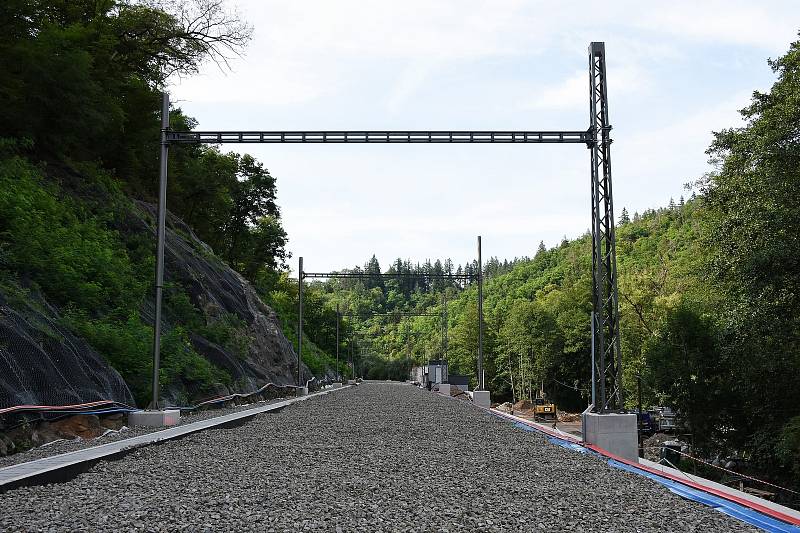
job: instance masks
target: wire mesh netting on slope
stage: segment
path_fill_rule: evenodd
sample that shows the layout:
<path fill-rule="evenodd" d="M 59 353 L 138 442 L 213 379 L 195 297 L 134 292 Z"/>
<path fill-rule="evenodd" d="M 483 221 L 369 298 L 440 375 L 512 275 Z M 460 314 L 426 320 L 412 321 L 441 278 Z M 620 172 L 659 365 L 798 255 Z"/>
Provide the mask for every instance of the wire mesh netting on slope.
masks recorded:
<path fill-rule="evenodd" d="M 208 398 L 233 394 L 249 394 L 260 390 L 268 383 L 279 385 L 295 385 L 297 381 L 297 355 L 290 341 L 284 336 L 281 325 L 274 311 L 264 303 L 249 282 L 215 255 L 212 249 L 195 235 L 191 228 L 178 218 L 168 213 L 165 249 L 165 292 L 161 328 L 165 339 L 178 329 L 184 332 L 186 342 L 166 349 L 162 345 L 163 369 L 170 366 L 169 356 L 177 350 L 185 356 L 198 356 L 226 374 L 225 379 L 202 380 L 192 379 L 194 372 L 173 373 L 162 388 L 161 400 L 167 404 L 184 406 L 197 403 Z M 154 239 L 155 205 L 137 201 L 121 231 L 130 234 L 144 234 Z M 152 325 L 155 319 L 155 310 L 151 292 L 142 304 L 139 314 L 145 324 Z M 302 380 L 308 380 L 313 376 L 303 364 Z"/>
<path fill-rule="evenodd" d="M 173 405 L 191 403 L 212 395 L 254 392 L 268 383 L 296 385 L 297 356 L 293 346 L 283 333 L 277 316 L 273 310 L 262 301 L 250 283 L 216 256 L 210 248 L 196 236 L 188 225 L 170 214 L 167 226 L 165 248 L 165 301 L 162 324 L 163 331 L 167 332 L 187 321 L 170 303 L 170 295 L 183 294 L 197 313 L 202 326 L 194 329 L 187 327 L 189 348 L 229 375 L 231 379 L 227 384 L 217 383 L 212 390 L 206 385 L 191 382 L 185 379 L 164 388 L 162 398 Z M 137 226 L 129 231 L 148 231 L 155 237 L 154 230 L 155 206 L 139 201 Z M 209 329 L 226 323 L 231 337 L 226 343 L 208 334 Z M 141 316 L 146 323 L 153 324 L 155 319 L 153 299 L 149 297 L 141 310 Z M 304 381 L 312 378 L 310 371 L 303 364 L 302 375 Z"/>
<path fill-rule="evenodd" d="M 167 284 L 162 325 L 161 404 L 189 407 L 208 399 L 230 395 L 245 396 L 262 390 L 266 384 L 295 385 L 297 378 L 297 357 L 273 310 L 261 301 L 255 290 L 244 278 L 218 258 L 180 219 L 170 216 L 165 251 Z M 152 287 L 147 290 L 139 309 L 140 327 L 133 325 L 131 343 L 123 339 L 110 344 L 124 344 L 128 347 L 113 358 L 69 329 L 56 308 L 34 289 L 28 290 L 21 281 L 0 284 L 0 419 L 6 408 L 24 405 L 64 406 L 104 400 L 145 407 L 149 400 L 151 377 L 150 358 L 154 305 Z M 153 205 L 140 203 L 122 216 L 118 229 L 123 239 L 154 239 Z M 307 368 L 302 366 L 303 381 L 312 377 Z M 116 370 L 109 365 L 107 359 L 118 365 Z M 169 297 L 178 298 L 178 306 Z"/>
<path fill-rule="evenodd" d="M 16 294 L 0 292 L 0 408 L 23 405 L 69 405 L 104 400 L 110 400 L 126 404 L 133 404 L 132 394 L 121 376 L 94 350 L 84 341 L 59 324 L 60 317 L 57 311 L 41 298 L 30 292 L 19 290 Z M 9 296 L 14 298 L 13 307 L 9 301 Z"/>

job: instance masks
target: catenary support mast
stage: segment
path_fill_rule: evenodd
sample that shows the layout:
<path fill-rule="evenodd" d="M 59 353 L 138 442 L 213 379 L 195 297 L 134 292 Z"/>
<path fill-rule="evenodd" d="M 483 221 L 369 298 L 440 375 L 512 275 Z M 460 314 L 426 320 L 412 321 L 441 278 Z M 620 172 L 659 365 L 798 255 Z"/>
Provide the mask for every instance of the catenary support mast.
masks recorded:
<path fill-rule="evenodd" d="M 162 316 L 162 297 L 164 277 L 164 261 L 167 201 L 167 171 L 169 144 L 167 137 L 169 126 L 169 95 L 164 92 L 162 101 L 161 122 L 161 143 L 159 189 L 159 200 L 157 212 L 157 241 L 155 287 L 155 311 L 153 345 L 153 364 L 151 409 L 159 409 L 160 395 L 159 387 L 161 330 Z"/>
<path fill-rule="evenodd" d="M 339 303 L 337 303 L 336 306 L 336 371 L 337 379 L 340 380 L 341 378 L 339 372 L 339 365 L 340 331 L 340 317 L 341 319 Z"/>
<path fill-rule="evenodd" d="M 594 335 L 596 389 L 599 396 L 595 409 L 599 412 L 618 410 L 623 407 L 618 297 L 617 272 L 615 246 L 615 225 L 613 207 L 610 159 L 610 126 L 608 112 L 606 70 L 606 57 L 604 43 L 594 42 L 589 46 L 590 88 L 590 167 L 592 195 L 592 244 Z"/>
<path fill-rule="evenodd" d="M 303 257 L 299 257 L 298 288 L 298 339 L 297 362 L 297 386 L 301 387 L 303 386 L 301 374 L 302 360 L 303 319 Z"/>
<path fill-rule="evenodd" d="M 483 330 L 484 326 L 483 315 L 483 276 L 482 257 L 481 236 L 478 236 L 478 271 L 477 275 L 478 281 L 478 361 L 477 365 L 478 375 L 478 386 L 477 390 L 485 390 L 483 362 Z"/>

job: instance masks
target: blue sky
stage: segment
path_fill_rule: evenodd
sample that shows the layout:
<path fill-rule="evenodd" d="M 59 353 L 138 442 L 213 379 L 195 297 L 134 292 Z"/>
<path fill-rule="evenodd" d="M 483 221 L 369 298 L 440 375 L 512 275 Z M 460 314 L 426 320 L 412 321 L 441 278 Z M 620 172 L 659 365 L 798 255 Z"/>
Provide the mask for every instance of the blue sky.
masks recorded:
<path fill-rule="evenodd" d="M 232 61 L 232 73 L 208 64 L 200 75 L 172 81 L 172 99 L 207 130 L 394 129 L 585 129 L 588 125 L 588 42 L 605 40 L 608 59 L 609 113 L 613 128 L 612 165 L 616 213 L 658 207 L 686 193 L 682 185 L 710 171 L 705 153 L 713 131 L 742 124 L 736 111 L 747 104 L 753 89 L 767 90 L 775 78 L 765 61 L 786 51 L 800 28 L 800 1 L 549 2 L 452 0 L 387 2 L 306 0 L 301 2 L 243 0 L 231 3 L 256 30 L 244 57 Z M 223 145 L 223 150 L 247 151 L 258 157 L 278 180 L 279 201 L 290 240 L 291 267 L 302 254 L 308 271 L 337 269 L 362 263 L 375 253 L 384 268 L 396 257 L 420 260 L 450 257 L 458 264 L 475 258 L 475 236 L 483 235 L 484 255 L 506 258 L 533 254 L 540 240 L 553 247 L 564 235 L 573 239 L 589 228 L 589 152 L 579 145 L 311 145 Z"/>

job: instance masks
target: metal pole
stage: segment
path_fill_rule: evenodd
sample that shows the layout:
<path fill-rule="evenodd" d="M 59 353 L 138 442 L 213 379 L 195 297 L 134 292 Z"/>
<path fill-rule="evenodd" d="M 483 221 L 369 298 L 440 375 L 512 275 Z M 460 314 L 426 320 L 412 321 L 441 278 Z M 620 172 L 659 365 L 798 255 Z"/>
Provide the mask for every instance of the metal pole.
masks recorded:
<path fill-rule="evenodd" d="M 340 316 L 339 305 L 337 302 L 336 309 L 336 369 L 337 379 L 341 380 L 339 369 L 339 354 L 340 332 Z"/>
<path fill-rule="evenodd" d="M 447 349 L 450 342 L 447 336 L 448 335 L 447 310 L 447 294 L 445 291 L 444 300 L 444 356 L 445 362 L 447 359 Z"/>
<path fill-rule="evenodd" d="M 411 335 L 410 326 L 408 318 L 407 317 L 405 322 L 406 326 L 406 337 L 407 359 L 411 360 L 411 341 L 410 343 Z"/>
<path fill-rule="evenodd" d="M 643 420 L 642 409 L 642 389 L 641 376 L 640 372 L 637 376 L 638 399 L 637 404 L 638 409 L 637 414 L 637 435 L 638 453 L 639 457 L 644 457 L 642 443 L 643 445 L 642 434 L 642 424 Z"/>
<path fill-rule="evenodd" d="M 447 364 L 447 301 L 446 288 L 442 295 L 442 354 L 441 358 L 443 367 L 447 371 L 444 377 L 443 383 L 449 383 L 449 367 Z"/>
<path fill-rule="evenodd" d="M 641 374 L 637 374 L 638 392 L 638 399 L 637 403 L 638 411 L 641 415 L 642 411 L 642 389 Z"/>
<path fill-rule="evenodd" d="M 161 132 L 161 143 L 159 189 L 157 216 L 157 239 L 156 262 L 155 291 L 155 313 L 153 343 L 153 364 L 151 408 L 157 410 L 159 406 L 160 345 L 161 339 L 162 301 L 164 270 L 165 230 L 166 218 L 167 175 L 168 155 L 169 144 L 167 140 L 167 131 L 169 127 L 169 95 L 165 92 L 162 99 Z"/>
<path fill-rule="evenodd" d="M 483 282 L 481 240 L 481 236 L 478 236 L 478 390 L 485 390 L 484 385 L 483 354 L 483 329 L 484 325 L 483 316 Z"/>
<path fill-rule="evenodd" d="M 596 407 L 596 378 L 595 355 L 595 314 L 593 310 L 591 313 L 591 344 L 592 342 L 591 351 L 591 368 L 592 372 L 591 399 L 592 405 Z"/>
<path fill-rule="evenodd" d="M 297 385 L 302 387 L 301 378 L 302 350 L 303 324 L 303 257 L 299 257 L 298 286 L 298 333 L 297 374 Z"/>

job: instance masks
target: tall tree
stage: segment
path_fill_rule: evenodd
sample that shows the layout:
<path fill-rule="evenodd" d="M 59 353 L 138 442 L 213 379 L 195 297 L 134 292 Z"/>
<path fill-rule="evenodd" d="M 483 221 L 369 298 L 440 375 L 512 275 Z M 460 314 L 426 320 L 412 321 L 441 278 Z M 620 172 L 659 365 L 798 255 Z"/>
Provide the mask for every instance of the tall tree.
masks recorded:
<path fill-rule="evenodd" d="M 367 279 L 365 284 L 368 289 L 377 288 L 379 289 L 385 294 L 386 289 L 379 263 L 375 255 L 374 254 L 365 266 L 365 272 L 367 276 Z"/>
<path fill-rule="evenodd" d="M 776 461 L 774 450 L 781 433 L 800 421 L 800 391 L 796 378 L 800 364 L 800 239 L 800 210 L 795 206 L 800 205 L 800 135 L 800 41 L 792 43 L 786 55 L 768 62 L 778 77 L 768 93 L 755 92 L 750 105 L 741 111 L 746 126 L 717 132 L 709 151 L 717 170 L 708 176 L 703 189 L 710 212 L 706 244 L 713 253 L 711 268 L 729 296 L 721 318 L 722 353 L 730 368 L 737 368 L 737 377 L 728 384 L 735 393 L 741 414 L 736 420 L 737 431 L 730 436 L 738 445 L 748 450 L 757 462 L 775 471 L 790 465 Z"/>
<path fill-rule="evenodd" d="M 157 171 L 152 155 L 157 149 L 159 125 L 156 115 L 160 107 L 160 90 L 169 74 L 194 74 L 209 58 L 223 65 L 227 58 L 240 52 L 250 39 L 251 28 L 219 0 L 199 0 L 152 2 L 78 0 L 74 1 L 15 0 L 4 3 L 0 16 L 0 71 L 0 94 L 4 103 L 0 108 L 0 137 L 29 138 L 34 155 L 48 158 L 68 156 L 71 161 L 98 161 L 129 181 L 133 189 L 151 194 L 155 192 L 151 178 Z"/>

